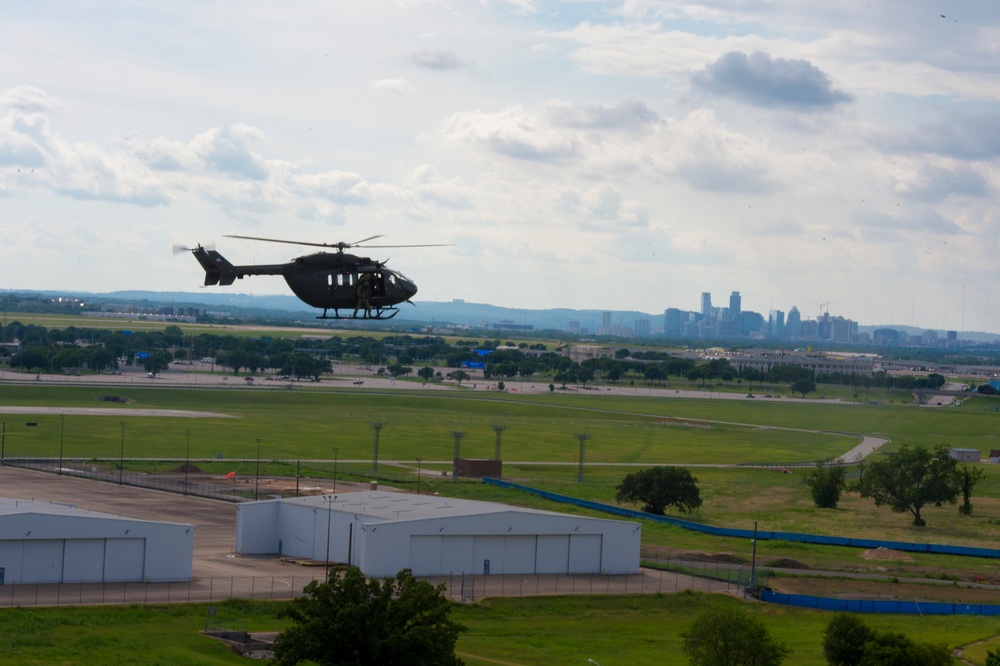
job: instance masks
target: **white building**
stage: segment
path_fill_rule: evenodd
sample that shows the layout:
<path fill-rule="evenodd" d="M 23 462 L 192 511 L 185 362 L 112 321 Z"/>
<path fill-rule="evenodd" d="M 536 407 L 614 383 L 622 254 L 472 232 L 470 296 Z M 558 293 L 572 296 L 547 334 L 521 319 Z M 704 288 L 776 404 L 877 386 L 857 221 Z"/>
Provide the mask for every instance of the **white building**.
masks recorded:
<path fill-rule="evenodd" d="M 243 555 L 277 554 L 314 560 L 355 564 L 368 576 L 388 577 L 407 567 L 419 576 L 462 574 L 502 574 L 635 573 L 639 571 L 641 523 L 592 518 L 508 506 L 504 504 L 380 491 L 373 491 L 242 503 L 237 506 L 236 552 Z"/>
<path fill-rule="evenodd" d="M 168 581 L 188 581 L 192 575 L 194 525 L 138 520 L 78 509 L 71 505 L 0 498 L 0 584 L 36 583 Z"/>

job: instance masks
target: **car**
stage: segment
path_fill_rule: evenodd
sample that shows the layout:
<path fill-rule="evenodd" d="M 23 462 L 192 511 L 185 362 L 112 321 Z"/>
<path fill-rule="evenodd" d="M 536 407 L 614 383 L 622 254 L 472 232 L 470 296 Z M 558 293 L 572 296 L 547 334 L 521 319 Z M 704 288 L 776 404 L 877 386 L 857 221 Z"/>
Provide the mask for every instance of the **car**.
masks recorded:
<path fill-rule="evenodd" d="M 361 385 L 364 383 L 363 380 L 358 379 L 353 382 L 354 385 Z"/>
<path fill-rule="evenodd" d="M 749 393 L 745 396 L 750 399 L 756 398 L 755 397 L 755 395 L 751 393 Z"/>

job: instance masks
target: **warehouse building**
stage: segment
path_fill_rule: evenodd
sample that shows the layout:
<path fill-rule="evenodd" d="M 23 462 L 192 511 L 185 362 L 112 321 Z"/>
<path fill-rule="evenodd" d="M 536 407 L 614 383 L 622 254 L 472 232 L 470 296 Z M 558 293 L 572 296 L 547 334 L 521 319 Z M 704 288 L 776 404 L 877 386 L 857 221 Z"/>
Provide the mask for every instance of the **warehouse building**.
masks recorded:
<path fill-rule="evenodd" d="M 194 525 L 138 520 L 78 509 L 72 505 L 0 498 L 0 584 L 95 582 L 188 581 L 192 575 Z"/>
<path fill-rule="evenodd" d="M 277 554 L 320 561 L 347 563 L 358 567 L 368 576 L 387 577 L 407 567 L 417 576 L 472 574 L 548 574 L 635 573 L 639 571 L 641 524 L 634 522 L 591 518 L 508 506 L 504 504 L 380 491 L 268 500 L 237 505 L 236 551 L 242 555 Z"/>

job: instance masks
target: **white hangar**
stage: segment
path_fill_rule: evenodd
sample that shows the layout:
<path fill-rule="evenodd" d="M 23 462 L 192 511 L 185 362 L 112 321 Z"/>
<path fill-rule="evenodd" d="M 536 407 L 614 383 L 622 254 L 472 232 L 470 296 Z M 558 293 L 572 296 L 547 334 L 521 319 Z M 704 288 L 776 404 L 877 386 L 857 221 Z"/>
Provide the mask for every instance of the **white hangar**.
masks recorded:
<path fill-rule="evenodd" d="M 79 509 L 72 505 L 0 498 L 0 584 L 37 583 L 169 581 L 186 581 L 192 578 L 194 525 L 139 520 Z"/>
<path fill-rule="evenodd" d="M 354 564 L 369 576 L 388 577 L 407 567 L 417 576 L 464 574 L 504 574 L 635 573 L 639 571 L 641 523 L 607 519 L 599 519 L 469 500 L 379 491 L 246 502 L 237 506 L 236 551 L 242 555 L 276 554 L 307 559 Z"/>

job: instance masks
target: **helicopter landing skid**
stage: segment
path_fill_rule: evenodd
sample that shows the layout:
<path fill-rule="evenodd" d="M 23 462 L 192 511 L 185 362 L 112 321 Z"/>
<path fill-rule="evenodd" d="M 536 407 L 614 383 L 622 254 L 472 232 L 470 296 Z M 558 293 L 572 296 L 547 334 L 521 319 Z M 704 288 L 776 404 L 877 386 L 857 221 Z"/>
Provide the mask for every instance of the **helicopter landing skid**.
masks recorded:
<path fill-rule="evenodd" d="M 368 311 L 359 311 L 358 316 L 350 315 L 339 315 L 339 309 L 334 309 L 334 315 L 330 316 L 325 308 L 323 315 L 317 316 L 316 319 L 345 319 L 368 320 L 388 320 L 398 315 L 399 309 L 394 307 L 381 307 L 379 308 L 372 308 Z"/>

